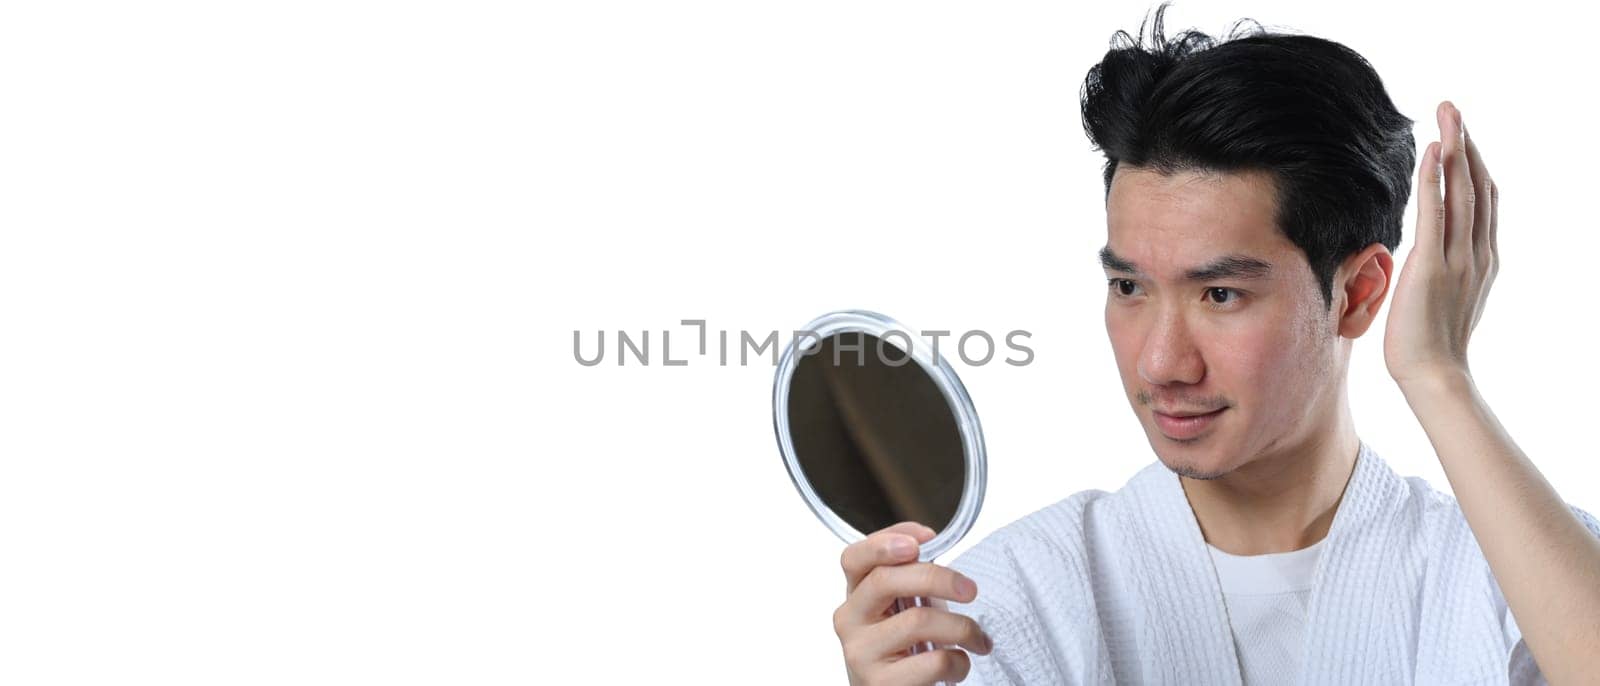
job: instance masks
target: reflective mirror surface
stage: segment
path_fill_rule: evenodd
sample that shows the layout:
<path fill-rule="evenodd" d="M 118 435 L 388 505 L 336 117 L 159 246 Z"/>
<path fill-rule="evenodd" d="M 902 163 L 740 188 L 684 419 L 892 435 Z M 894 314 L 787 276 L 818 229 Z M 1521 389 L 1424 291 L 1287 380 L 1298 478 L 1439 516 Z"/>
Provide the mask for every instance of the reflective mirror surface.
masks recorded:
<path fill-rule="evenodd" d="M 900 521 L 918 521 L 940 532 L 950 524 L 960 506 L 968 472 L 963 441 L 956 412 L 928 369 L 899 346 L 900 337 L 881 338 L 861 331 L 843 331 L 821 338 L 814 347 L 800 354 L 788 386 L 787 418 L 795 455 L 806 482 L 829 509 L 858 532 L 869 533 Z"/>
<path fill-rule="evenodd" d="M 931 562 L 965 536 L 976 520 L 985 490 L 986 459 L 983 438 L 972 401 L 953 370 L 937 353 L 937 347 L 884 315 L 860 309 L 825 313 L 796 334 L 779 361 L 773 388 L 773 421 L 778 444 L 791 479 L 811 511 L 834 533 L 849 543 L 901 521 L 916 521 L 934 529 L 935 535 L 918 546 L 918 559 Z M 932 604 L 928 597 L 895 598 L 891 612 Z M 935 643 L 927 641 L 910 646 L 910 655 L 935 650 Z"/>

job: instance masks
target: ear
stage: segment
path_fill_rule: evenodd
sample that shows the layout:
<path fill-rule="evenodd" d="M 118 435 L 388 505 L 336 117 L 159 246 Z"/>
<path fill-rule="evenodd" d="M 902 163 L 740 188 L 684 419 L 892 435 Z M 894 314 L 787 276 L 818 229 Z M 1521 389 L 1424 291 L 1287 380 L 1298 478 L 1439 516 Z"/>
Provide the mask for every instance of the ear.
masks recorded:
<path fill-rule="evenodd" d="M 1355 339 L 1364 334 L 1377 318 L 1389 290 L 1394 261 L 1388 249 L 1380 243 L 1374 243 L 1346 259 L 1336 274 L 1334 286 L 1334 305 L 1339 308 L 1338 332 L 1343 338 Z"/>

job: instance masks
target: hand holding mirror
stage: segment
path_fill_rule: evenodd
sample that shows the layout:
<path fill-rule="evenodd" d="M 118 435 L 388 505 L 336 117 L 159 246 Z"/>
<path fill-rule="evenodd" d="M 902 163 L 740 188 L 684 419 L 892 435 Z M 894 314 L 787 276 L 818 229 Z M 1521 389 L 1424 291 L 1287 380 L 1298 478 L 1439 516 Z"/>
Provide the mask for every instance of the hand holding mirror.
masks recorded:
<path fill-rule="evenodd" d="M 779 448 L 792 481 L 813 513 L 847 544 L 899 522 L 914 521 L 935 530 L 936 536 L 920 545 L 919 561 L 930 562 L 957 543 L 974 524 L 983 499 L 986 465 L 983 439 L 973 404 L 955 373 L 922 336 L 879 313 L 843 310 L 821 316 L 798 332 L 779 360 L 773 391 L 774 426 Z M 926 597 L 897 598 L 892 611 L 931 604 Z M 911 646 L 911 655 L 935 648 L 930 641 Z"/>

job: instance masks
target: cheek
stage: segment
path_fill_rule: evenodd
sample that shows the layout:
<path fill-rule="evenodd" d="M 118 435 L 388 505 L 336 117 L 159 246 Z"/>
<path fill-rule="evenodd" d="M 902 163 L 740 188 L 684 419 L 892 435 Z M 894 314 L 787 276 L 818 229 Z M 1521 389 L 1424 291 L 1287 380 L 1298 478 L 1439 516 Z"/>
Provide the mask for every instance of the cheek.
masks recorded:
<path fill-rule="evenodd" d="M 1237 336 L 1218 339 L 1207 357 L 1208 374 L 1212 375 L 1224 394 L 1238 396 L 1237 401 L 1247 402 L 1246 396 L 1270 393 L 1285 380 L 1283 374 L 1288 371 L 1290 355 L 1281 336 L 1264 331 L 1248 336 Z"/>
<path fill-rule="evenodd" d="M 1251 326 L 1219 337 L 1208 358 L 1208 369 L 1216 374 L 1224 392 L 1237 396 L 1237 401 L 1251 403 L 1255 412 L 1266 415 L 1292 413 L 1309 390 L 1322 383 L 1320 341 L 1315 337 L 1314 328 L 1302 318 L 1301 313 L 1266 319 L 1263 324 Z"/>
<path fill-rule="evenodd" d="M 1291 307 L 1282 311 L 1268 312 L 1250 320 L 1217 320 L 1211 327 L 1201 323 L 1193 332 L 1194 342 L 1205 362 L 1208 378 L 1206 384 L 1211 390 L 1240 403 L 1251 403 L 1257 410 L 1283 404 L 1271 402 L 1271 398 L 1287 398 L 1319 381 L 1321 370 L 1316 324 L 1307 311 Z M 1142 388 L 1137 366 L 1144 342 L 1139 320 L 1108 308 L 1105 315 L 1106 330 L 1121 377 L 1133 388 Z"/>

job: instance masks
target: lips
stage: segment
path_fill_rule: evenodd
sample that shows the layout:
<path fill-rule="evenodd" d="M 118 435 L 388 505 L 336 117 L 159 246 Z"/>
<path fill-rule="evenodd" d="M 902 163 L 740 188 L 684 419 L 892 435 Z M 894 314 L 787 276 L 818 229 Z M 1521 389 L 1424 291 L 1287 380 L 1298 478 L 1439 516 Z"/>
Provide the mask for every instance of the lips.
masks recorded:
<path fill-rule="evenodd" d="M 1218 408 L 1215 410 L 1188 411 L 1175 411 L 1167 412 L 1157 411 L 1157 413 L 1172 417 L 1181 418 L 1197 416 L 1213 413 L 1224 408 Z"/>
<path fill-rule="evenodd" d="M 1191 411 L 1183 411 L 1176 414 L 1165 414 L 1159 411 L 1153 412 L 1154 420 L 1164 435 L 1175 440 L 1188 440 L 1198 437 L 1210 429 L 1229 407 L 1224 407 L 1207 413 L 1195 413 Z"/>

